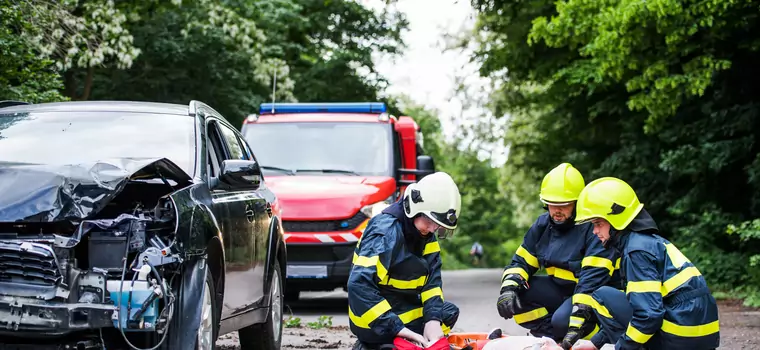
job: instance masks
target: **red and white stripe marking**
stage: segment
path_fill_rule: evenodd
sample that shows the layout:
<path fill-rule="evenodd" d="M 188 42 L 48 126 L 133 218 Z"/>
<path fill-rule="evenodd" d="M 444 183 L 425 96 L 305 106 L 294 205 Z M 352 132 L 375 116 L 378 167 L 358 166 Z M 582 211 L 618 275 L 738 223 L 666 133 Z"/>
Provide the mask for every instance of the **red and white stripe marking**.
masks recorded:
<path fill-rule="evenodd" d="M 334 232 L 312 233 L 288 233 L 284 234 L 284 239 L 286 243 L 345 243 L 358 241 L 362 233 L 363 232 L 358 231 L 356 232 Z"/>

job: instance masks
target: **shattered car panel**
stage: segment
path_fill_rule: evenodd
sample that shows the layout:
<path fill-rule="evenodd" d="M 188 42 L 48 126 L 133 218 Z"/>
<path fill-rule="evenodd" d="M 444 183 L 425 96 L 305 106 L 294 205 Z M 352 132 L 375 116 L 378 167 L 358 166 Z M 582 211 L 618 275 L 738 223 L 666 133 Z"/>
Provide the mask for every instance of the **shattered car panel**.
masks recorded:
<path fill-rule="evenodd" d="M 63 165 L 20 165 L 4 166 L 0 161 L 0 192 L 4 196 L 0 203 L 0 222 L 53 222 L 69 220 L 82 220 L 101 210 L 121 192 L 129 180 L 149 177 L 163 179 L 170 188 L 167 178 L 173 180 L 179 188 L 189 185 L 191 181 L 190 177 L 167 159 L 116 159 L 109 161 L 101 161 L 89 164 Z"/>

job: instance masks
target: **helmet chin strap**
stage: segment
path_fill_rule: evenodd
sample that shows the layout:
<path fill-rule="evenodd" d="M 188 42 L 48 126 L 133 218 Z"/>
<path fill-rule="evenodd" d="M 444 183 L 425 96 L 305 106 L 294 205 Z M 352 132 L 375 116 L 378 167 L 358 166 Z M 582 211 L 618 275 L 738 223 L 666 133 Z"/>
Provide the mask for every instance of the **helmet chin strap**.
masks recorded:
<path fill-rule="evenodd" d="M 620 235 L 620 231 L 619 231 L 610 225 L 609 232 L 610 237 L 604 242 L 603 243 L 604 248 L 608 248 L 612 243 L 613 246 L 616 245 Z"/>

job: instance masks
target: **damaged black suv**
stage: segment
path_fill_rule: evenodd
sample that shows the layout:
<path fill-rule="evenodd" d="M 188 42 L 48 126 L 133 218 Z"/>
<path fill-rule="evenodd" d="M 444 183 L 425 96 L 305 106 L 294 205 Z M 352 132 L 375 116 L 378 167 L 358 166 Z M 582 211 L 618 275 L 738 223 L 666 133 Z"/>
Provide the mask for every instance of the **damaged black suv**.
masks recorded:
<path fill-rule="evenodd" d="M 0 103 L 0 340 L 6 348 L 55 349 L 214 349 L 217 335 L 238 331 L 242 349 L 279 349 L 282 333 L 283 283 L 286 254 L 277 199 L 267 186 L 255 157 L 238 131 L 209 106 L 194 100 L 187 105 L 112 101 L 30 104 L 6 101 Z"/>

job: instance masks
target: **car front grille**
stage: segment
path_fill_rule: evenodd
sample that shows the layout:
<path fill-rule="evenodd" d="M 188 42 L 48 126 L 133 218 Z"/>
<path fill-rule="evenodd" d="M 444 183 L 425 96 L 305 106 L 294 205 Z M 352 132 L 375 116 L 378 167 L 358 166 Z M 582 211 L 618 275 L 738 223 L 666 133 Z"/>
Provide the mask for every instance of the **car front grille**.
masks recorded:
<path fill-rule="evenodd" d="M 310 221 L 303 221 L 283 220 L 283 227 L 286 232 L 321 232 L 344 231 L 349 231 L 358 227 L 362 222 L 368 218 L 365 214 L 360 211 L 351 218 L 338 220 Z"/>
<path fill-rule="evenodd" d="M 62 277 L 57 265 L 55 255 L 51 248 L 43 244 L 26 242 L 12 242 L 4 241 L 0 243 L 0 282 L 5 282 L 41 286 L 55 286 Z"/>

